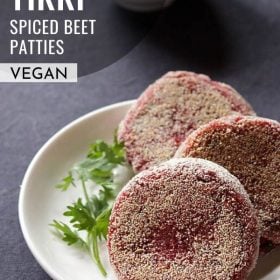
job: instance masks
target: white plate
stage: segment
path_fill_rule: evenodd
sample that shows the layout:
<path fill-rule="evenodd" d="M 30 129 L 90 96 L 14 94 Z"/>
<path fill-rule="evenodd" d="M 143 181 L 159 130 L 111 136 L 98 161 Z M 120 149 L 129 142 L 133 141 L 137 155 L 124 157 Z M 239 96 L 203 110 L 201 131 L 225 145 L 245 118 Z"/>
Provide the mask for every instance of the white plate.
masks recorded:
<path fill-rule="evenodd" d="M 55 280 L 104 280 L 104 278 L 100 273 L 87 254 L 73 247 L 69 247 L 52 234 L 48 225 L 54 218 L 59 219 L 63 219 L 61 213 L 65 210 L 65 206 L 77 199 L 78 194 L 75 188 L 63 193 L 54 188 L 54 185 L 63 177 L 73 164 L 84 157 L 90 144 L 97 139 L 111 140 L 113 134 L 119 123 L 133 102 L 134 101 L 128 101 L 103 108 L 86 115 L 82 117 L 65 127 L 49 140 L 37 154 L 32 161 L 25 175 L 21 189 L 19 203 L 19 215 L 21 227 L 26 241 L 30 249 L 34 256 L 46 272 Z M 259 261 L 256 269 L 250 279 L 253 280 L 280 280 L 280 250 L 278 250 Z M 109 264 L 106 246 L 104 246 L 102 252 L 102 258 L 109 273 L 107 279 L 117 280 Z"/>

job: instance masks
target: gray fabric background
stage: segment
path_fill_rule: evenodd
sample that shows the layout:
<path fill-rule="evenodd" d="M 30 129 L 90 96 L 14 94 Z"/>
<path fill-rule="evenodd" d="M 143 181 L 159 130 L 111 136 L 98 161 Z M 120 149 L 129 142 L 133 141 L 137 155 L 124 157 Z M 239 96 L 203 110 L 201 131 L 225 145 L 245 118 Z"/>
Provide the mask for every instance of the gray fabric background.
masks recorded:
<path fill-rule="evenodd" d="M 148 84 L 168 70 L 185 69 L 205 73 L 215 79 L 230 83 L 251 103 L 259 115 L 280 120 L 280 96 L 279 92 L 280 70 L 280 2 L 276 0 L 234 0 L 230 1 L 212 0 L 179 0 L 174 6 L 162 14 L 153 28 L 142 42 L 124 57 L 112 65 L 96 73 L 80 78 L 78 85 L 0 85 L 0 279 L 7 280 L 27 279 L 32 280 L 49 279 L 36 262 L 26 246 L 19 227 L 17 209 L 19 187 L 25 171 L 30 161 L 40 147 L 57 131 L 68 123 L 82 115 L 102 106 L 137 97 Z"/>

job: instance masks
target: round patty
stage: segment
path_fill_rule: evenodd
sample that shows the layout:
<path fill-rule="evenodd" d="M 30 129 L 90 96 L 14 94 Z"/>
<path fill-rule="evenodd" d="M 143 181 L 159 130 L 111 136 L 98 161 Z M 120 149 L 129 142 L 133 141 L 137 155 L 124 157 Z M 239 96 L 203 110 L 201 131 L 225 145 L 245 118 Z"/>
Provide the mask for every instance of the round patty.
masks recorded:
<path fill-rule="evenodd" d="M 276 244 L 280 244 L 280 126 L 279 122 L 258 117 L 232 116 L 213 121 L 203 126 L 191 134 L 181 146 L 176 154 L 176 157 L 196 157 L 211 160 L 223 166 L 239 179 L 246 189 L 253 204 L 257 210 L 259 218 L 261 222 L 262 240 L 268 240 Z"/>
<path fill-rule="evenodd" d="M 246 115 L 255 115 L 249 104 L 231 87 L 225 84 L 210 80 L 210 77 L 189 72 L 177 71 L 179 72 L 169 72 L 153 84 L 140 96 L 135 105 L 131 108 L 120 126 L 119 133 L 119 139 L 124 142 L 128 162 L 131 164 L 135 172 L 144 170 L 153 165 L 169 159 L 173 157 L 178 147 L 188 134 L 203 124 L 207 123 L 212 120 L 224 116 L 239 113 Z"/>
<path fill-rule="evenodd" d="M 197 280 L 214 279 L 218 280 L 233 279 L 245 279 L 253 268 L 258 254 L 259 230 L 256 214 L 247 194 L 239 181 L 224 168 L 206 160 L 189 158 L 187 159 L 173 159 L 142 172 L 132 179 L 119 195 L 113 209 L 110 221 L 108 241 L 110 260 L 120 280 Z"/>

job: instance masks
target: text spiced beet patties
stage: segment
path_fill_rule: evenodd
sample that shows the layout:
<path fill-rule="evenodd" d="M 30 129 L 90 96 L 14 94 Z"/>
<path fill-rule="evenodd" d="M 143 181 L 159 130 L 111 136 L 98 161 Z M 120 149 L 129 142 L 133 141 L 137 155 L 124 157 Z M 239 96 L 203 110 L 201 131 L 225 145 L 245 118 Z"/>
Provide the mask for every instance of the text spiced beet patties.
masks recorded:
<path fill-rule="evenodd" d="M 258 255 L 259 235 L 259 229 L 257 217 L 248 196 L 239 180 L 222 167 L 216 164 L 205 160 L 187 158 L 189 159 L 173 159 L 142 172 L 132 179 L 125 187 L 119 195 L 113 209 L 110 221 L 108 240 L 110 259 L 120 280 L 133 280 L 169 279 L 176 280 L 193 279 L 197 280 L 214 279 L 218 280 L 231 279 L 237 280 L 246 278 L 254 266 Z"/>

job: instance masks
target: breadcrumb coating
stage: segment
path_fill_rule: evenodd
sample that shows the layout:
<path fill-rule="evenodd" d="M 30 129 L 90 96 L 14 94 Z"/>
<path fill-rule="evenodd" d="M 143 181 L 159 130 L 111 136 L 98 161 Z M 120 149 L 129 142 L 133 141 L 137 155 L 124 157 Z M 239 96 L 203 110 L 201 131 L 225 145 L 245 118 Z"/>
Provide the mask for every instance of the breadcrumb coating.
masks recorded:
<path fill-rule="evenodd" d="M 119 130 L 119 139 L 124 142 L 128 161 L 132 166 L 135 172 L 144 170 L 153 165 L 169 159 L 173 157 L 179 145 L 185 140 L 186 136 L 203 124 L 207 123 L 212 120 L 224 116 L 238 113 L 246 115 L 253 115 L 255 114 L 250 105 L 231 87 L 225 84 L 211 80 L 207 76 L 190 72 L 180 71 L 168 73 L 151 85 L 140 97 L 136 103 L 130 110 L 121 124 Z"/>
<path fill-rule="evenodd" d="M 119 195 L 113 209 L 110 221 L 108 241 L 110 260 L 116 271 L 120 280 L 202 280 L 209 279 L 222 280 L 233 279 L 237 280 L 246 278 L 255 265 L 258 253 L 259 237 L 259 228 L 255 211 L 241 183 L 224 168 L 206 160 L 189 158 L 187 159 L 174 159 L 140 173 L 129 182 Z"/>
<path fill-rule="evenodd" d="M 275 245 L 280 244 L 280 126 L 279 122 L 272 120 L 258 117 L 232 116 L 213 121 L 203 126 L 191 134 L 181 146 L 176 153 L 176 157 L 195 157 L 202 158 L 213 161 L 225 167 L 241 181 L 249 195 L 251 201 L 258 212 L 258 216 L 261 222 L 262 240 L 264 245 L 273 242 Z M 273 248 L 272 244 L 269 247 Z"/>

